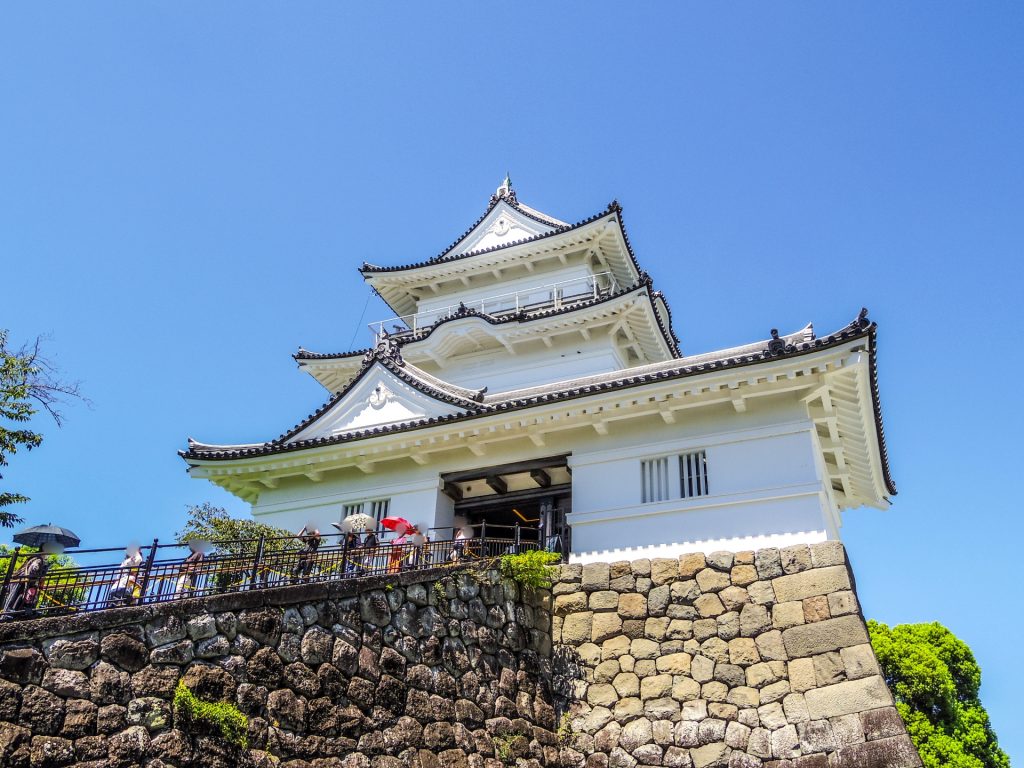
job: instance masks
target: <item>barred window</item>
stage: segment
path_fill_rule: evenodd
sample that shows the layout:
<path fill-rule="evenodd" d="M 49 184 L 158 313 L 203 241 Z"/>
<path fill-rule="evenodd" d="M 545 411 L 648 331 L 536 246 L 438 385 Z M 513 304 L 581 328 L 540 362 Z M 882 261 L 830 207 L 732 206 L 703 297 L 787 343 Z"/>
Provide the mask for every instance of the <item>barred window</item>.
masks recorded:
<path fill-rule="evenodd" d="M 382 519 L 388 516 L 390 504 L 390 498 L 348 503 L 343 505 L 342 516 L 343 519 L 351 515 L 364 513 L 370 516 L 379 524 Z"/>
<path fill-rule="evenodd" d="M 663 502 L 672 498 L 687 499 L 709 495 L 708 472 L 706 451 L 704 449 L 677 455 L 641 460 L 641 503 Z"/>
<path fill-rule="evenodd" d="M 660 458 L 644 460 L 641 463 L 642 503 L 656 502 L 668 500 L 669 496 L 668 457 L 660 457 Z"/>
<path fill-rule="evenodd" d="M 680 455 L 679 459 L 681 498 L 686 499 L 700 496 L 709 495 L 706 450 L 701 450 Z"/>

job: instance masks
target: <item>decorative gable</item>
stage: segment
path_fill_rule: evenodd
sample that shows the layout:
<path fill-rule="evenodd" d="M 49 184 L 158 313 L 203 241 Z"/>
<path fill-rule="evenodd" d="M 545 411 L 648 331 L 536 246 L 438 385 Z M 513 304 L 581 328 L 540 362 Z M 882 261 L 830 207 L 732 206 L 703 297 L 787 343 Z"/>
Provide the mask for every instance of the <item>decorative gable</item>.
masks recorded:
<path fill-rule="evenodd" d="M 502 199 L 493 208 L 451 251 L 452 254 L 462 254 L 504 245 L 523 239 L 553 232 L 555 227 L 532 218 L 526 215 Z"/>
<path fill-rule="evenodd" d="M 328 438 L 382 426 L 411 422 L 436 417 L 465 413 L 465 409 L 436 399 L 420 391 L 389 371 L 386 367 L 377 362 L 317 420 L 288 439 L 289 443 L 321 438 Z"/>

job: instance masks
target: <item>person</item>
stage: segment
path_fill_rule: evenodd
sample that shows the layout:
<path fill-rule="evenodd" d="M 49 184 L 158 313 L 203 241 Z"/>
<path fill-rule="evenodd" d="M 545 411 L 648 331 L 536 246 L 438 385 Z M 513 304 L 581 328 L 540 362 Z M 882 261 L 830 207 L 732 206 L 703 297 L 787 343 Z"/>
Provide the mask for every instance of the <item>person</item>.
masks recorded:
<path fill-rule="evenodd" d="M 467 526 L 462 526 L 455 531 L 454 542 L 450 560 L 454 563 L 458 563 L 465 555 L 466 543 L 468 538 L 467 531 Z"/>
<path fill-rule="evenodd" d="M 407 539 L 405 527 L 399 529 L 396 538 L 392 540 L 389 555 L 387 570 L 388 573 L 396 573 L 401 569 L 404 558 L 405 546 Z"/>
<path fill-rule="evenodd" d="M 312 572 L 316 557 L 316 553 L 322 541 L 319 530 L 315 528 L 311 531 L 305 525 L 297 537 L 303 544 L 292 576 L 299 578 L 308 578 Z"/>
<path fill-rule="evenodd" d="M 363 571 L 363 575 L 370 575 L 376 570 L 376 558 L 378 553 L 379 541 L 377 534 L 374 530 L 369 530 L 363 541 L 362 546 L 366 553 L 362 558 L 361 567 Z"/>
<path fill-rule="evenodd" d="M 197 575 L 205 556 L 201 542 L 194 540 L 188 543 L 190 553 L 185 559 L 179 570 L 179 576 L 176 583 L 175 594 L 180 597 L 188 597 L 195 588 Z"/>
<path fill-rule="evenodd" d="M 138 569 L 143 564 L 143 558 L 140 547 L 131 544 L 126 550 L 125 557 L 120 566 L 120 573 L 110 592 L 107 607 L 112 607 L 130 604 L 132 600 L 141 597 L 141 584 L 137 581 Z"/>
<path fill-rule="evenodd" d="M 354 575 L 356 571 L 356 563 L 354 559 L 358 554 L 356 551 L 360 546 L 359 536 L 353 529 L 347 532 L 344 540 L 344 544 L 346 555 L 345 571 L 344 572 L 346 577 Z"/>
<path fill-rule="evenodd" d="M 45 544 L 40 551 L 31 554 L 28 558 L 15 572 L 9 585 L 8 592 L 3 607 L 4 619 L 9 620 L 14 618 L 16 613 L 33 611 L 38 601 L 41 582 L 45 576 L 49 566 L 47 554 L 59 554 L 60 550 L 59 544 L 55 547 Z"/>

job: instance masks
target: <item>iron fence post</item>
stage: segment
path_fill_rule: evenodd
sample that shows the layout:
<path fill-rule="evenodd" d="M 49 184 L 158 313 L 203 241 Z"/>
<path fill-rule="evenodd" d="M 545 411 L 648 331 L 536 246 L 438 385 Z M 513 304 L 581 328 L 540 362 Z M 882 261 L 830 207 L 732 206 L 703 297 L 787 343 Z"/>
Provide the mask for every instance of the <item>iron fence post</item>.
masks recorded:
<path fill-rule="evenodd" d="M 341 570 L 342 572 L 341 577 L 346 579 L 348 572 L 349 537 L 346 533 L 343 540 L 343 546 L 341 566 Z"/>
<path fill-rule="evenodd" d="M 520 554 L 521 534 L 521 528 L 519 523 L 517 522 L 514 529 L 514 543 L 513 554 Z"/>
<path fill-rule="evenodd" d="M 0 610 L 6 602 L 7 592 L 15 570 L 17 559 L 19 555 L 21 547 L 19 546 L 13 550 L 6 573 L 4 577 L 2 588 L 0 588 Z"/>
<path fill-rule="evenodd" d="M 150 552 L 145 565 L 143 575 L 140 584 L 140 590 L 139 603 L 144 602 L 154 560 L 156 555 L 158 544 L 158 539 L 154 539 Z"/>
<path fill-rule="evenodd" d="M 486 528 L 486 519 L 481 524 L 481 557 L 487 557 L 488 555 L 487 545 Z"/>
<path fill-rule="evenodd" d="M 253 565 L 253 572 L 250 581 L 250 589 L 257 588 L 259 576 L 259 570 L 264 553 L 265 539 L 264 535 L 261 535 L 258 540 L 255 553 Z"/>

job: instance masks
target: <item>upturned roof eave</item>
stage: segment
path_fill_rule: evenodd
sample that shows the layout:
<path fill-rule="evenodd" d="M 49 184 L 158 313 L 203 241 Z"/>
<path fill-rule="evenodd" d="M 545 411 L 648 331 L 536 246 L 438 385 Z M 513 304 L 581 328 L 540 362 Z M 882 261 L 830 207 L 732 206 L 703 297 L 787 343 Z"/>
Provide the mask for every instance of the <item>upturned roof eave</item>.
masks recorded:
<path fill-rule="evenodd" d="M 341 445 L 422 430 L 450 423 L 468 421 L 574 399 L 584 398 L 670 380 L 790 360 L 840 347 L 844 344 L 868 338 L 869 368 L 878 455 L 886 488 L 894 496 L 896 492 L 889 467 L 878 395 L 875 332 L 876 326 L 862 315 L 855 322 L 831 335 L 792 346 L 792 350 L 774 354 L 763 353 L 745 355 L 736 358 L 711 361 L 693 366 L 641 375 L 630 375 L 628 370 L 617 380 L 517 400 L 489 403 L 473 411 L 376 428 L 303 442 L 285 443 L 276 441 L 263 444 L 256 448 L 245 447 L 240 450 L 218 451 L 195 450 L 199 443 L 190 443 L 189 450 L 178 452 L 191 467 L 215 466 L 229 463 L 246 465 L 257 464 L 268 456 L 299 451 L 313 451 L 317 453 Z"/>

